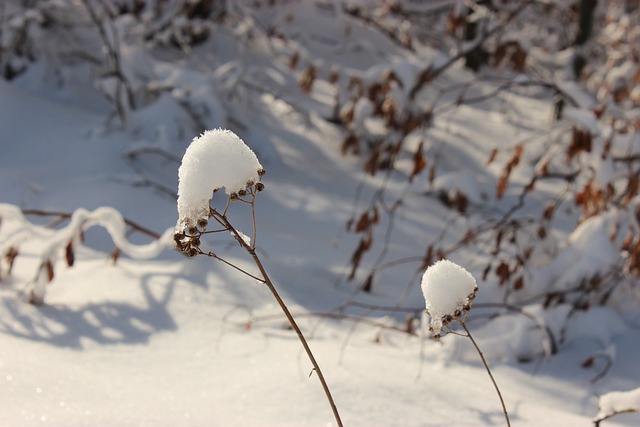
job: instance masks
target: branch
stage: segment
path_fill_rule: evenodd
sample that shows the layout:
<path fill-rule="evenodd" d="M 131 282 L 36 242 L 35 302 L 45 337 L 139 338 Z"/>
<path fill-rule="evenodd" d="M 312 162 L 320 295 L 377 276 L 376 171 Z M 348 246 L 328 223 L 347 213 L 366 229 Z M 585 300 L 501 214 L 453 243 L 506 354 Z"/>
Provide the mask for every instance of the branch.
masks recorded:
<path fill-rule="evenodd" d="M 27 215 L 49 217 L 53 216 L 63 220 L 67 220 L 72 217 L 72 213 L 59 211 L 50 211 L 35 209 L 22 209 L 23 215 Z M 160 239 L 161 235 L 155 232 L 128 219 L 123 218 L 124 222 L 130 227 L 134 230 L 139 232 L 152 238 L 156 240 Z"/>

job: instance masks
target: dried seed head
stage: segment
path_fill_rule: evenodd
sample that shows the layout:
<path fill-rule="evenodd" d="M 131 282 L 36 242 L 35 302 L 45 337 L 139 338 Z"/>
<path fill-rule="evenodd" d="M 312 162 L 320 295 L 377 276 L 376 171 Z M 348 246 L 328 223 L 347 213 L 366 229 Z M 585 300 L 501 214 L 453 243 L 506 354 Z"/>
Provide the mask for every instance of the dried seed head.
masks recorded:
<path fill-rule="evenodd" d="M 208 220 L 204 218 L 202 218 L 197 221 L 198 228 L 199 226 L 201 229 L 205 229 L 206 228 L 208 224 Z"/>
<path fill-rule="evenodd" d="M 254 181 L 250 179 L 251 180 L 248 180 L 246 184 L 248 188 L 249 187 L 253 187 L 255 183 Z"/>
<path fill-rule="evenodd" d="M 238 196 L 242 197 L 246 196 L 247 193 L 246 190 L 242 189 L 238 191 Z"/>
<path fill-rule="evenodd" d="M 266 173 L 267 172 L 263 169 L 258 169 L 257 172 L 260 177 L 264 176 Z"/>
<path fill-rule="evenodd" d="M 260 183 L 256 183 L 255 187 L 256 191 L 260 192 L 264 190 L 265 187 L 264 184 L 263 184 L 259 182 Z"/>
<path fill-rule="evenodd" d="M 195 236 L 190 239 L 190 244 L 191 246 L 196 248 L 199 247 L 201 242 L 199 237 Z"/>
<path fill-rule="evenodd" d="M 185 253 L 190 257 L 194 257 L 198 254 L 198 250 L 197 249 L 192 247 Z"/>
<path fill-rule="evenodd" d="M 184 237 L 185 237 L 183 233 L 175 233 L 174 236 L 174 240 L 176 243 L 180 243 Z"/>
<path fill-rule="evenodd" d="M 238 193 L 234 192 L 232 192 L 229 196 L 230 200 L 237 200 L 238 198 Z"/>
<path fill-rule="evenodd" d="M 198 232 L 197 227 L 190 225 L 188 229 L 189 234 L 194 235 Z"/>

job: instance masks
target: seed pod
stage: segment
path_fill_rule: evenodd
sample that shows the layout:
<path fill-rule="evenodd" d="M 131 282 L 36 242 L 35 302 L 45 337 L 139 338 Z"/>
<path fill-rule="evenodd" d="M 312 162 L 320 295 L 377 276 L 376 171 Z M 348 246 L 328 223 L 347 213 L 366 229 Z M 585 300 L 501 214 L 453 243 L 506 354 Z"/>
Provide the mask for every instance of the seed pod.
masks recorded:
<path fill-rule="evenodd" d="M 238 198 L 238 193 L 234 192 L 232 192 L 229 196 L 230 199 L 233 200 L 237 200 Z"/>
<path fill-rule="evenodd" d="M 242 189 L 238 191 L 238 196 L 243 197 L 247 195 L 246 190 Z"/>
<path fill-rule="evenodd" d="M 198 232 L 197 227 L 193 226 L 190 226 L 188 229 L 189 234 L 193 235 L 197 233 Z"/>
<path fill-rule="evenodd" d="M 191 246 L 196 248 L 200 246 L 201 242 L 199 238 L 200 237 L 195 236 L 190 239 L 190 244 Z"/>
<path fill-rule="evenodd" d="M 265 187 L 264 184 L 260 183 L 258 183 L 255 185 L 256 191 L 260 192 L 264 190 Z"/>
<path fill-rule="evenodd" d="M 202 218 L 197 221 L 198 228 L 199 226 L 201 229 L 205 229 L 206 228 L 208 224 L 208 220 L 204 218 Z"/>
<path fill-rule="evenodd" d="M 257 174 L 258 172 L 258 175 L 262 177 L 263 176 L 267 173 L 266 172 L 264 169 L 258 169 Z"/>

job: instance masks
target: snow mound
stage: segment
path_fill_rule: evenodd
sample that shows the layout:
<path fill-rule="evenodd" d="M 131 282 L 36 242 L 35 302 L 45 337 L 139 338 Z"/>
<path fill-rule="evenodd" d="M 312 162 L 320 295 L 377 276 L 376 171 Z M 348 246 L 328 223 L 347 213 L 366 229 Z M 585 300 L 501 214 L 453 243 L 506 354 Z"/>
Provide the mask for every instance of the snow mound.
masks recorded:
<path fill-rule="evenodd" d="M 195 225 L 199 219 L 208 219 L 209 205 L 213 191 L 224 187 L 226 193 L 230 195 L 244 189 L 252 183 L 258 182 L 264 171 L 254 152 L 233 132 L 223 129 L 216 129 L 203 132 L 201 136 L 194 138 L 185 153 L 178 171 L 179 178 L 178 193 L 178 211 L 179 215 L 178 228 Z"/>
<path fill-rule="evenodd" d="M 421 285 L 425 300 L 426 309 L 431 318 L 430 325 L 434 333 L 438 336 L 443 326 L 448 322 L 443 323 L 443 318 L 450 316 L 454 318 L 461 317 L 463 311 L 469 308 L 478 288 L 475 279 L 467 270 L 451 261 L 447 260 L 440 260 L 427 268 L 423 275 Z"/>
<path fill-rule="evenodd" d="M 616 414 L 627 412 L 640 412 L 640 388 L 636 388 L 636 389 L 624 392 L 609 392 L 599 397 L 599 411 L 593 421 L 597 423 Z"/>

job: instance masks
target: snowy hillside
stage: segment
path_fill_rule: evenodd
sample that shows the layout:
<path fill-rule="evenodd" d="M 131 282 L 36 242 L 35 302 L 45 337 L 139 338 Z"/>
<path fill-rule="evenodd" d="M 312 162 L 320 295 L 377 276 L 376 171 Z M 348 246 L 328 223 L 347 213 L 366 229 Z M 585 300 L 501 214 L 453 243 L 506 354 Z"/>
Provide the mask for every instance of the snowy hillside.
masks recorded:
<path fill-rule="evenodd" d="M 390 2 L 340 1 L 216 2 L 198 1 L 8 1 L 0 7 L 0 333 L 0 426 L 334 426 L 338 424 L 312 365 L 252 256 L 258 257 L 309 343 L 345 426 L 489 426 L 506 424 L 501 402 L 482 360 L 487 361 L 513 426 L 631 426 L 640 424 L 639 408 L 640 353 L 640 169 L 640 65 L 628 58 L 640 39 L 639 8 L 597 7 L 593 32 L 587 44 L 568 46 L 563 37 L 577 29 L 577 2 L 566 0 L 551 6 L 525 1 L 519 9 L 505 4 L 488 9 L 483 2 L 409 1 Z M 571 75 L 571 61 L 586 51 L 591 62 L 577 79 Z M 426 267 L 445 258 L 463 267 L 423 275 Z M 468 54 L 481 45 L 487 63 L 473 71 Z M 427 288 L 427 281 L 460 280 L 450 288 Z M 480 22 L 476 39 L 465 38 L 468 22 Z"/>

